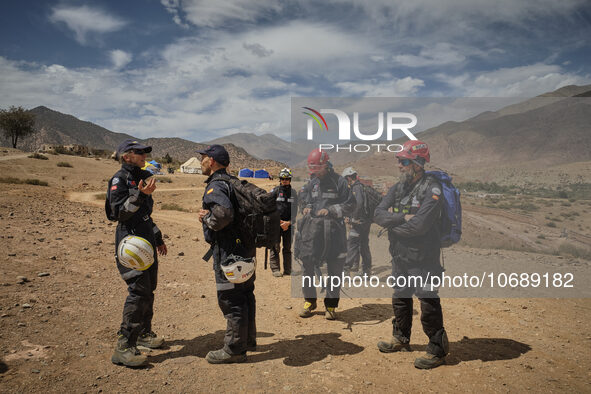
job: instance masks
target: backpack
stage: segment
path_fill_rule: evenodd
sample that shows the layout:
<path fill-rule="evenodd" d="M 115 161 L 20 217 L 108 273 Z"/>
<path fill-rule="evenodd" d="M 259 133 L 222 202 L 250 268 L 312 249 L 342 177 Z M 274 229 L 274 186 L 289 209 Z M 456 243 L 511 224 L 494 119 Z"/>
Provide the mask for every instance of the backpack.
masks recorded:
<path fill-rule="evenodd" d="M 448 247 L 458 242 L 461 238 L 462 216 L 462 212 L 460 198 L 460 191 L 452 183 L 452 178 L 446 173 L 442 171 L 426 171 L 425 175 L 433 177 L 438 180 L 442 187 L 442 194 L 443 200 L 440 227 L 440 239 L 442 248 Z M 426 190 L 422 190 L 421 196 L 423 197 Z"/>
<path fill-rule="evenodd" d="M 379 204 L 383 198 L 382 194 L 372 187 L 368 185 L 362 184 L 364 192 L 364 212 L 366 216 L 370 221 L 373 220 L 374 213 L 376 208 Z"/>
<path fill-rule="evenodd" d="M 247 248 L 257 248 L 262 247 L 271 248 L 280 241 L 280 216 L 276 206 L 276 199 L 275 195 L 245 180 L 241 180 L 235 177 L 227 177 L 219 178 L 230 185 L 232 190 L 231 197 L 235 210 L 237 214 L 233 225 L 237 226 L 241 240 Z"/>

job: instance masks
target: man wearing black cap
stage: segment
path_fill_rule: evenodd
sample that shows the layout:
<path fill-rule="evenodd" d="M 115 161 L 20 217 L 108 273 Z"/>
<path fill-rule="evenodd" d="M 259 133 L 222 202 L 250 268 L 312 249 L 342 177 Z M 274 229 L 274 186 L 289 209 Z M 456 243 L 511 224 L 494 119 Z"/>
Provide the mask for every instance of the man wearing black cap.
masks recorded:
<path fill-rule="evenodd" d="M 230 255 L 236 255 L 247 258 L 256 256 L 256 249 L 247 247 L 240 242 L 240 226 L 236 225 L 235 220 L 238 214 L 237 201 L 230 183 L 231 176 L 225 171 L 230 162 L 228 153 L 222 145 L 211 145 L 205 149 L 196 151 L 202 155 L 201 167 L 203 174 L 209 176 L 203 197 L 202 208 L 199 213 L 199 220 L 203 224 L 204 238 L 211 246 L 210 252 L 203 259 L 208 260 L 211 252 L 213 256 L 213 266 L 215 274 L 218 304 L 227 321 L 227 325 L 223 348 L 207 353 L 206 360 L 213 364 L 246 362 L 246 351 L 256 349 L 255 303 L 254 288 L 255 274 L 244 283 L 232 283 L 228 281 L 221 268 L 221 263 Z"/>
<path fill-rule="evenodd" d="M 126 140 L 118 146 L 117 154 L 122 165 L 120 170 L 109 180 L 105 208 L 108 219 L 118 222 L 115 239 L 115 247 L 116 251 L 120 241 L 130 233 L 147 239 L 154 247 L 154 262 L 147 270 L 141 271 L 124 267 L 118 260 L 115 252 L 117 267 L 128 288 L 129 293 L 124 304 L 122 323 L 118 335 L 118 341 L 112 359 L 112 363 L 130 366 L 138 366 L 145 363 L 147 357 L 139 352 L 136 345 L 152 348 L 159 348 L 163 343 L 163 339 L 157 336 L 152 330 L 151 324 L 153 315 L 154 291 L 156 289 L 158 264 L 157 254 L 166 255 L 167 251 L 161 232 L 151 219 L 153 204 L 152 194 L 156 188 L 155 180 L 150 172 L 141 169 L 145 164 L 146 155 L 153 149 L 134 140 Z"/>

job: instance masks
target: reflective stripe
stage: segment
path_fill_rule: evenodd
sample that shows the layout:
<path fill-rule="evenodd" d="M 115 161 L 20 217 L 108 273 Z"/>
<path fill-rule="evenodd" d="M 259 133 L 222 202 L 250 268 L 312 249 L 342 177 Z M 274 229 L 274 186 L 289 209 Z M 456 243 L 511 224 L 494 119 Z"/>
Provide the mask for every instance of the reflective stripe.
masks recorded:
<path fill-rule="evenodd" d="M 285 198 L 281 197 L 277 197 L 276 201 L 285 201 Z"/>
<path fill-rule="evenodd" d="M 145 271 L 133 270 L 133 269 L 129 271 L 121 275 L 121 276 L 123 280 L 127 280 L 143 274 L 144 272 Z"/>
<path fill-rule="evenodd" d="M 230 282 L 226 282 L 228 283 L 216 283 L 216 290 L 219 291 L 230 290 L 235 288 L 235 284 Z"/>
<path fill-rule="evenodd" d="M 155 225 L 154 224 L 153 230 L 154 234 L 158 234 L 156 233 L 160 232 L 160 229 Z"/>
<path fill-rule="evenodd" d="M 313 191 L 311 194 L 312 197 L 317 197 L 319 196 L 319 192 L 317 191 Z"/>
<path fill-rule="evenodd" d="M 294 202 L 294 198 L 291 197 L 287 199 L 288 202 L 293 203 Z"/>
<path fill-rule="evenodd" d="M 140 206 L 137 206 L 131 203 L 129 199 L 128 200 L 127 199 L 123 205 L 123 206 L 125 210 L 133 213 L 137 212 L 139 210 Z"/>
<path fill-rule="evenodd" d="M 333 205 L 333 207 L 335 211 L 337 217 L 339 218 L 343 216 L 342 213 L 342 209 L 341 205 Z"/>
<path fill-rule="evenodd" d="M 336 198 L 337 196 L 337 194 L 335 193 L 322 193 L 322 198 Z"/>

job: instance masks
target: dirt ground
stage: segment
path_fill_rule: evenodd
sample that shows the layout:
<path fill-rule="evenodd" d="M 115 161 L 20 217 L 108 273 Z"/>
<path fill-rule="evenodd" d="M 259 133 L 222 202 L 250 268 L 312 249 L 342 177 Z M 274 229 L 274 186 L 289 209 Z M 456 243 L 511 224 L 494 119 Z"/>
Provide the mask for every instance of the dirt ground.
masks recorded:
<path fill-rule="evenodd" d="M 420 327 L 420 309 L 416 301 L 411 353 L 383 354 L 376 349 L 377 341 L 390 338 L 392 312 L 390 299 L 341 299 L 338 321 L 327 321 L 320 313 L 306 320 L 296 317 L 303 300 L 290 297 L 290 277 L 276 278 L 259 266 L 256 279 L 258 350 L 249 354 L 247 364 L 209 365 L 204 358 L 208 351 L 221 347 L 225 322 L 217 304 L 211 264 L 200 260 L 207 249 L 194 212 L 200 205 L 204 177 L 196 175 L 169 175 L 170 183 L 158 183 L 154 220 L 166 235 L 169 255 L 161 259 L 155 305 L 154 330 L 167 339 L 165 348 L 148 352 L 149 367 L 135 370 L 111 364 L 110 359 L 127 290 L 114 265 L 114 225 L 105 219 L 102 196 L 108 179 L 119 167 L 113 161 L 49 155 L 49 160 L 28 159 L 22 152 L 7 150 L 0 155 L 1 176 L 46 180 L 50 186 L 0 183 L 0 218 L 2 225 L 0 263 L 0 392 L 284 392 L 328 391 L 333 392 L 514 392 L 518 391 L 591 392 L 591 299 L 508 299 L 449 298 L 441 300 L 451 349 L 445 365 L 427 372 L 413 368 L 413 360 L 423 352 L 427 341 Z M 449 252 L 445 264 L 453 265 L 491 254 L 524 263 L 540 258 L 559 259 L 563 257 L 456 245 Z M 188 212 L 161 210 L 162 204 L 175 202 Z M 469 212 L 470 221 L 477 224 L 487 213 Z M 73 168 L 55 166 L 60 161 L 68 161 Z M 275 183 L 262 182 L 267 188 Z M 514 222 L 502 222 L 511 228 Z"/>

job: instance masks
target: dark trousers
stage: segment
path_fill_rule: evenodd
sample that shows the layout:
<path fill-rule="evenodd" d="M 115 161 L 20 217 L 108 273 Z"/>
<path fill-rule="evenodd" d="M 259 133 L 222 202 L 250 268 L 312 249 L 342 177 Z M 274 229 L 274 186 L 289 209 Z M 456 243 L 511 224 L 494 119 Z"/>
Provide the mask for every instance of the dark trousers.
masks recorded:
<path fill-rule="evenodd" d="M 224 350 L 230 354 L 244 354 L 248 347 L 256 346 L 256 301 L 254 293 L 254 276 L 246 282 L 240 284 L 224 283 L 216 283 L 217 291 L 218 304 L 227 321 L 227 325 L 224 340 Z"/>
<path fill-rule="evenodd" d="M 341 286 L 335 286 L 335 288 L 331 288 L 331 276 L 337 276 L 342 279 L 344 263 L 345 265 L 345 255 L 344 253 L 338 257 L 329 258 L 327 262 L 327 271 L 328 277 L 325 290 L 326 294 L 324 301 L 326 307 L 338 307 Z M 307 259 L 303 261 L 304 274 L 303 272 L 305 286 L 302 287 L 303 294 L 306 301 L 314 303 L 317 299 L 315 283 L 320 283 L 320 278 L 316 278 L 316 282 L 314 282 L 315 270 L 317 263 L 314 259 Z M 310 278 L 310 286 L 309 286 L 306 278 Z"/>
<path fill-rule="evenodd" d="M 445 331 L 443 325 L 443 319 L 440 298 L 422 298 L 421 294 L 417 294 L 419 298 L 421 309 L 421 321 L 423 329 L 429 340 L 426 351 L 439 357 L 445 356 L 446 352 L 447 344 L 444 344 L 444 338 Z M 396 289 L 392 298 L 392 302 L 394 314 L 393 325 L 393 336 L 397 338 L 404 343 L 409 343 L 411 335 L 413 306 L 412 292 L 406 291 L 399 291 Z M 410 297 L 400 297 L 408 295 L 410 292 Z"/>
<path fill-rule="evenodd" d="M 121 265 L 117 259 L 117 267 L 123 280 L 126 282 L 128 289 L 128 294 L 125 301 L 123 311 L 122 322 L 120 328 L 120 333 L 126 337 L 131 345 L 135 345 L 138 336 L 144 332 L 148 332 L 152 329 L 151 325 L 153 316 L 154 292 L 157 286 L 158 264 L 155 247 L 154 264 L 145 271 L 139 271 L 127 268 Z M 125 227 L 118 226 L 116 233 L 116 247 L 120 240 L 130 233 Z M 149 236 L 143 236 L 154 245 L 154 238 Z"/>
<path fill-rule="evenodd" d="M 291 275 L 292 257 L 292 253 L 291 249 L 292 245 L 293 234 L 290 226 L 286 231 L 281 230 L 281 236 L 280 243 L 278 243 L 271 249 L 270 256 L 270 266 L 272 271 L 280 271 L 279 254 L 280 249 L 282 240 L 283 244 L 283 248 L 282 253 L 283 260 L 284 274 Z"/>
<path fill-rule="evenodd" d="M 353 224 L 349 232 L 347 243 L 347 256 L 345 265 L 345 269 L 349 271 L 359 271 L 359 261 L 361 256 L 362 266 L 363 273 L 369 273 L 371 270 L 372 262 L 372 258 L 369 245 L 369 235 L 371 223 L 364 224 Z"/>
<path fill-rule="evenodd" d="M 226 251 L 214 246 L 214 267 L 218 304 L 227 322 L 226 331 L 224 339 L 224 350 L 230 354 L 244 354 L 249 346 L 256 346 L 256 301 L 254 293 L 256 274 L 244 283 L 235 284 L 228 281 L 220 267 L 220 263 L 225 259 L 227 255 Z M 243 254 L 247 256 L 254 256 L 257 250 L 254 250 Z"/>

